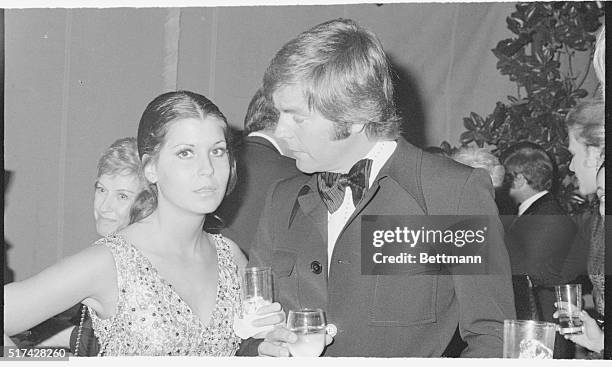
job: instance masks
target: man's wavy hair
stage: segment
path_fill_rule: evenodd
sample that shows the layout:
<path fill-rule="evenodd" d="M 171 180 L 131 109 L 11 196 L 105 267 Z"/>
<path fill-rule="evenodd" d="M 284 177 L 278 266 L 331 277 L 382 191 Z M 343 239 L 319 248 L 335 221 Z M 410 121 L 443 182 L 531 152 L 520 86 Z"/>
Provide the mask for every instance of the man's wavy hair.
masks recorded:
<path fill-rule="evenodd" d="M 390 67 L 381 43 L 371 31 L 362 27 L 351 19 L 335 19 L 318 25 L 300 34 L 281 48 L 272 60 L 264 75 L 263 84 L 266 95 L 270 96 L 281 87 L 292 85 L 301 86 L 309 108 L 317 111 L 327 119 L 334 122 L 335 139 L 343 139 L 350 135 L 350 126 L 355 123 L 363 123 L 368 137 L 372 138 L 395 139 L 399 136 L 400 122 L 395 106 Z"/>
<path fill-rule="evenodd" d="M 503 164 L 505 168 L 507 182 L 512 183 L 518 174 L 522 174 L 531 188 L 537 191 L 552 190 L 556 171 L 556 167 L 553 160 L 547 152 L 539 145 L 535 143 L 525 141 L 516 144 L 508 148 L 504 153 Z"/>
<path fill-rule="evenodd" d="M 252 98 L 247 109 L 244 122 L 244 135 L 254 132 L 264 130 L 274 130 L 277 124 L 279 116 L 278 110 L 274 106 L 272 100 L 266 96 L 262 88 L 260 88 Z"/>

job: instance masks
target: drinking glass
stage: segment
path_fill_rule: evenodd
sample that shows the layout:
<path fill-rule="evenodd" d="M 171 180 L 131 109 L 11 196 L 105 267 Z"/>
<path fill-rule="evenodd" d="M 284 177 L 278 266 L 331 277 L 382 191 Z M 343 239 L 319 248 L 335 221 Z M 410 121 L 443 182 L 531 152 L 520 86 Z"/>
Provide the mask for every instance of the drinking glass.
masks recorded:
<path fill-rule="evenodd" d="M 504 320 L 503 341 L 503 358 L 549 359 L 553 359 L 553 355 L 556 327 L 555 323 L 541 322 L 530 320 Z"/>
<path fill-rule="evenodd" d="M 321 355 L 325 347 L 326 321 L 326 316 L 324 311 L 320 309 L 302 309 L 300 310 L 290 310 L 287 319 L 287 328 L 298 336 L 298 340 L 294 343 L 287 343 L 291 355 L 295 357 L 317 357 Z"/>
<path fill-rule="evenodd" d="M 255 314 L 257 310 L 261 307 L 272 303 L 273 299 L 272 282 L 272 273 L 270 267 L 249 267 L 244 270 L 242 281 L 242 317 Z"/>
<path fill-rule="evenodd" d="M 582 299 L 581 284 L 566 284 L 555 286 L 555 290 L 557 303 L 557 308 L 559 324 L 559 333 L 563 335 L 566 334 L 582 334 L 582 320 L 580 320 L 580 314 L 582 307 Z"/>

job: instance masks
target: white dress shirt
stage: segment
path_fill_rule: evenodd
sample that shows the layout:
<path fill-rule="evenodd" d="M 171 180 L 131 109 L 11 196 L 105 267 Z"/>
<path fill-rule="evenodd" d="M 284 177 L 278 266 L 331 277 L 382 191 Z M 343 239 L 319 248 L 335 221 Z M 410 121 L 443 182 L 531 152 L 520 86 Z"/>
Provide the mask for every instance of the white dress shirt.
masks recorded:
<path fill-rule="evenodd" d="M 536 201 L 540 198 L 548 193 L 548 190 L 544 190 L 535 194 L 522 202 L 519 206 L 518 211 L 518 216 L 520 216 Z"/>
<path fill-rule="evenodd" d="M 352 197 L 352 191 L 350 187 L 346 187 L 344 199 L 339 209 L 332 214 L 328 213 L 328 273 L 333 251 L 337 238 L 355 209 Z M 396 141 L 379 141 L 374 146 L 366 155 L 363 159 L 372 159 L 372 164 L 368 184 L 368 188 L 371 186 L 383 165 L 384 165 L 393 153 L 397 145 Z"/>

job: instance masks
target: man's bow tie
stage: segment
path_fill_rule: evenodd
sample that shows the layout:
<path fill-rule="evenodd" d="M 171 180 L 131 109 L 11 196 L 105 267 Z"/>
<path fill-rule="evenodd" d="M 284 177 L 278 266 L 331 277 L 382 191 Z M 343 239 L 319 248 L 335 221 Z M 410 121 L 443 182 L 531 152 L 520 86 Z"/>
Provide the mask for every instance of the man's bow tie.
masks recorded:
<path fill-rule="evenodd" d="M 372 163 L 372 159 L 362 159 L 355 164 L 350 170 L 348 174 L 343 174 L 332 172 L 322 172 L 317 175 L 317 184 L 319 193 L 329 212 L 333 213 L 338 210 L 344 199 L 345 193 L 345 189 L 348 185 L 351 189 L 354 205 L 357 206 L 368 186 L 368 182 Z"/>

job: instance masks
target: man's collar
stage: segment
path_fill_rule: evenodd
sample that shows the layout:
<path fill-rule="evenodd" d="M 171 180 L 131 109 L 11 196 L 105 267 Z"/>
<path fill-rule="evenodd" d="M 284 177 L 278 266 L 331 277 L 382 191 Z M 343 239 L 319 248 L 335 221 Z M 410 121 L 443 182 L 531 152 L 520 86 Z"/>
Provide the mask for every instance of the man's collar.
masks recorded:
<path fill-rule="evenodd" d="M 367 183 L 367 188 L 371 187 L 373 183 L 381 169 L 390 158 L 397 147 L 397 143 L 394 141 L 378 141 L 373 147 L 366 155 L 364 158 L 372 160 L 371 173 L 369 179 Z"/>
<path fill-rule="evenodd" d="M 420 168 L 422 153 L 423 151 L 409 143 L 401 137 L 396 140 L 397 144 L 393 153 L 382 167 L 374 180 L 371 188 L 385 179 L 391 179 L 398 183 L 401 187 L 417 201 L 422 208 L 424 212 L 427 212 L 420 182 Z M 296 198 L 296 205 L 299 197 L 308 194 L 316 194 L 318 197 L 317 188 L 317 175 L 313 174 L 303 186 Z M 307 209 L 312 209 L 312 201 L 310 204 Z M 290 217 L 289 223 L 292 222 Z"/>
<path fill-rule="evenodd" d="M 519 206 L 518 211 L 518 216 L 520 216 L 526 212 L 532 204 L 536 202 L 539 199 L 548 193 L 548 190 L 543 190 L 533 195 L 527 199 L 522 202 Z"/>
<path fill-rule="evenodd" d="M 381 169 L 376 179 L 379 182 L 386 178 L 392 179 L 400 185 L 406 192 L 412 196 L 421 207 L 426 214 L 427 212 L 426 205 L 421 184 L 421 168 L 423 151 L 408 142 L 400 136 L 397 140 L 397 146 L 394 153 L 387 162 Z"/>
<path fill-rule="evenodd" d="M 258 132 L 260 131 L 254 131 L 256 132 L 252 132 L 247 135 L 249 137 L 258 137 L 262 138 L 266 140 L 272 144 L 279 154 L 282 154 L 282 151 L 276 140 L 272 137 L 264 133 Z"/>

